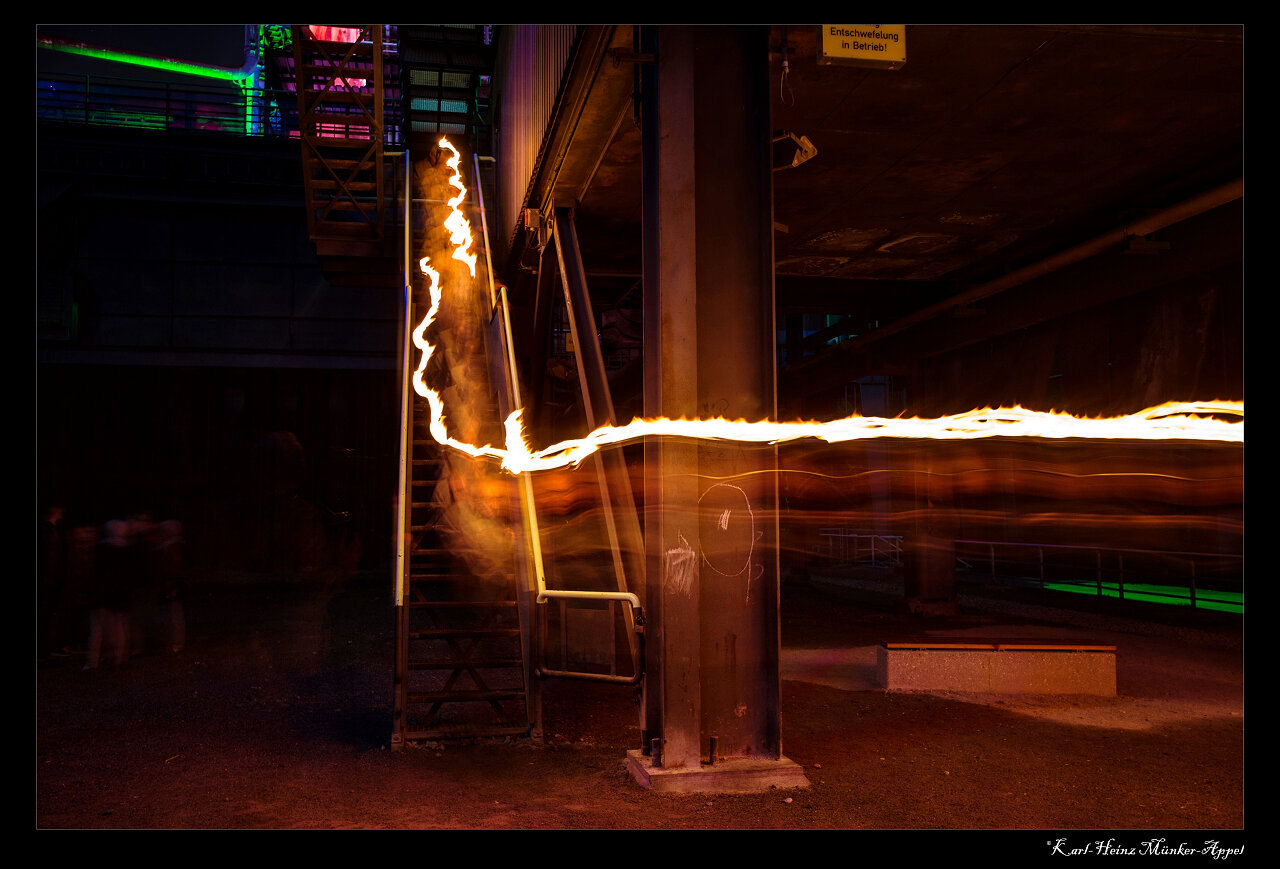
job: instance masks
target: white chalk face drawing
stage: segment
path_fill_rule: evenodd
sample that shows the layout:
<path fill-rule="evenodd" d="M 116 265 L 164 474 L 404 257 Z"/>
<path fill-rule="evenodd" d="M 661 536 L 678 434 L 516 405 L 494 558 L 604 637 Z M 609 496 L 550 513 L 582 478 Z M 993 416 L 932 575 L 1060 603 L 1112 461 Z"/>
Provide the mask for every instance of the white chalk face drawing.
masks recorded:
<path fill-rule="evenodd" d="M 699 499 L 699 548 L 703 561 L 715 572 L 725 576 L 737 576 L 749 571 L 756 538 L 754 515 L 750 501 L 744 490 L 732 484 L 718 483 L 708 488 Z"/>
<path fill-rule="evenodd" d="M 750 601 L 751 583 L 763 575 L 764 565 L 755 560 L 756 545 L 763 535 L 763 530 L 756 527 L 754 510 L 747 493 L 740 487 L 727 483 L 718 483 L 709 487 L 699 499 L 699 552 L 702 562 L 711 570 L 723 576 L 739 578 L 742 583 L 745 600 Z"/>

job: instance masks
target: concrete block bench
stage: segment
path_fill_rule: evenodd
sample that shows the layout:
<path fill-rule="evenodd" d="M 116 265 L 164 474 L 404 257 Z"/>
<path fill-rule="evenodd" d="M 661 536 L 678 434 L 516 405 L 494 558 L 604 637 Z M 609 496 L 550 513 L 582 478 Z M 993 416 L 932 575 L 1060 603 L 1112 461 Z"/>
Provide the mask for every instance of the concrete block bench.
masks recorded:
<path fill-rule="evenodd" d="M 971 693 L 1025 694 L 1079 694 L 1112 696 L 1116 694 L 1115 645 L 1097 642 L 1073 640 L 927 637 L 883 642 L 878 649 L 877 665 L 878 685 L 888 691 L 949 691 Z"/>

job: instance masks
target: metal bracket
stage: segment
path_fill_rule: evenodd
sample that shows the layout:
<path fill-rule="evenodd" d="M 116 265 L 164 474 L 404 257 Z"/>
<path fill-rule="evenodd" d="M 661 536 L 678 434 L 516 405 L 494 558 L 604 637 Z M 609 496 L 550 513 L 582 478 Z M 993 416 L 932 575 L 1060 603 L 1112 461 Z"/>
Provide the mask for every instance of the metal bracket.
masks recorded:
<path fill-rule="evenodd" d="M 1154 254 L 1170 249 L 1170 242 L 1152 241 L 1149 236 L 1131 235 L 1127 237 L 1127 245 L 1123 252 L 1127 254 L 1138 254 L 1145 255 Z"/>
<path fill-rule="evenodd" d="M 525 230 L 534 233 L 537 241 L 537 249 L 540 254 L 551 239 L 551 222 L 547 220 L 540 210 L 535 208 L 524 208 L 522 214 L 523 226 Z"/>
<path fill-rule="evenodd" d="M 649 53 L 643 53 L 628 49 L 616 48 L 611 53 L 613 62 L 615 67 L 620 66 L 625 63 L 636 64 L 652 64 L 657 62 L 657 58 L 655 54 Z"/>

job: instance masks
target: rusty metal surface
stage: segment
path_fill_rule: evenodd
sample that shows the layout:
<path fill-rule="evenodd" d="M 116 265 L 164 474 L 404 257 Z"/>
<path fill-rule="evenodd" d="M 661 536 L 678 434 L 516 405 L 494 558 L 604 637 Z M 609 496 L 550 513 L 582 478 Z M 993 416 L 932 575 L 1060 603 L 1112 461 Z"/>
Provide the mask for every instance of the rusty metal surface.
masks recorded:
<path fill-rule="evenodd" d="M 764 133 L 769 122 L 758 101 L 726 101 L 718 98 L 727 80 L 751 82 L 764 91 L 763 39 L 751 30 L 670 28 L 661 32 L 655 102 L 646 104 L 654 136 L 655 173 L 646 179 L 646 195 L 657 199 L 648 229 L 657 239 L 645 280 L 646 320 L 660 325 L 646 336 L 646 415 L 766 418 L 774 413 L 772 273 L 769 238 L 770 173 Z M 709 737 L 715 736 L 725 757 L 779 757 L 776 486 L 768 470 L 777 459 L 771 449 L 749 450 L 735 445 L 647 444 L 646 510 L 651 594 L 650 621 L 657 629 L 648 646 L 650 677 L 660 679 L 661 709 L 649 732 L 660 732 L 664 767 L 697 768 Z"/>

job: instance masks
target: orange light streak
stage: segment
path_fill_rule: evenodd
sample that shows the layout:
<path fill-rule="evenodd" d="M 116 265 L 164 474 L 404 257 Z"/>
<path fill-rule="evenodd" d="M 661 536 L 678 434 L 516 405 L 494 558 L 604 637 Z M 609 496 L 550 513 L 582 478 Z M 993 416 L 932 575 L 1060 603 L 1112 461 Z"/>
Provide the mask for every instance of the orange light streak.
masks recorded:
<path fill-rule="evenodd" d="M 423 256 L 419 267 L 430 280 L 431 306 L 412 336 L 423 355 L 413 379 L 414 390 L 430 404 L 432 436 L 440 443 L 475 457 L 495 458 L 512 475 L 575 466 L 603 447 L 660 435 L 694 439 L 773 444 L 808 438 L 833 443 L 876 438 L 907 438 L 949 440 L 1015 437 L 1146 440 L 1180 440 L 1244 442 L 1243 401 L 1170 402 L 1125 416 L 1110 418 L 1077 417 L 1067 413 L 1031 411 L 1020 407 L 975 410 L 933 419 L 854 416 L 826 422 L 806 421 L 785 422 L 714 419 L 635 419 L 625 426 L 603 426 L 581 438 L 567 440 L 536 451 L 530 447 L 523 428 L 521 409 L 514 410 L 504 422 L 506 447 L 474 446 L 448 436 L 440 394 L 423 384 L 423 371 L 434 349 L 424 336 L 439 310 L 441 299 L 440 276 Z M 438 144 L 454 154 L 446 163 L 454 172 L 448 182 L 459 191 L 448 203 L 451 212 L 445 224 L 455 249 L 452 257 L 467 265 L 474 279 L 477 255 L 469 250 L 473 242 L 469 224 L 459 208 L 467 193 L 458 167 L 462 156 L 445 137 Z M 1239 422 L 1226 422 L 1217 416 L 1240 417 Z"/>
<path fill-rule="evenodd" d="M 439 273 L 429 265 L 429 257 L 424 256 L 419 263 L 420 269 L 430 280 L 429 290 L 431 301 L 428 312 L 422 321 L 413 332 L 412 339 L 414 344 L 422 353 L 419 364 L 413 376 L 412 381 L 415 392 L 427 400 L 430 408 L 430 432 L 437 442 L 477 458 L 487 456 L 504 460 L 505 451 L 489 446 L 479 447 L 449 437 L 444 421 L 443 402 L 438 392 L 426 386 L 423 379 L 426 366 L 435 348 L 425 339 L 425 333 L 439 312 L 442 296 Z"/>
<path fill-rule="evenodd" d="M 459 207 L 464 200 L 467 192 L 459 167 L 462 155 L 443 136 L 439 145 L 450 150 L 453 155 L 445 164 L 454 171 L 448 182 L 458 189 L 458 193 L 447 202 L 451 212 L 444 225 L 450 232 L 450 242 L 456 246 L 452 257 L 467 265 L 473 280 L 476 274 L 477 255 L 469 250 L 473 240 L 469 224 Z"/>

